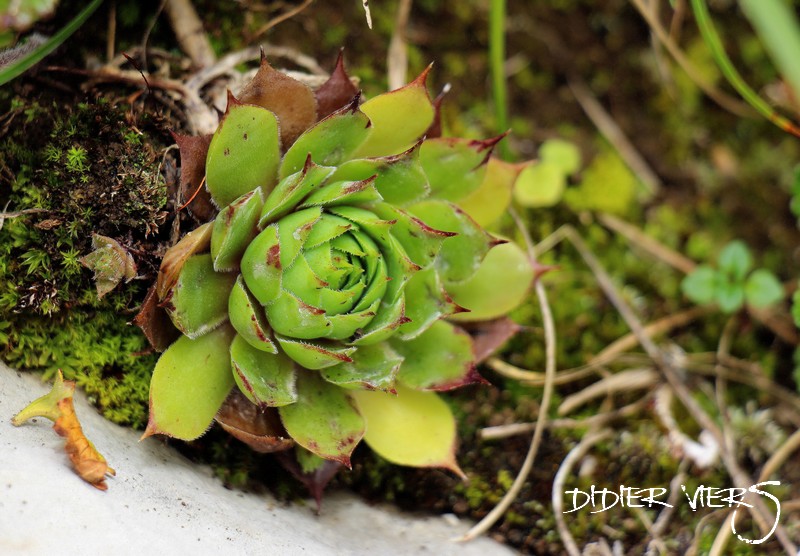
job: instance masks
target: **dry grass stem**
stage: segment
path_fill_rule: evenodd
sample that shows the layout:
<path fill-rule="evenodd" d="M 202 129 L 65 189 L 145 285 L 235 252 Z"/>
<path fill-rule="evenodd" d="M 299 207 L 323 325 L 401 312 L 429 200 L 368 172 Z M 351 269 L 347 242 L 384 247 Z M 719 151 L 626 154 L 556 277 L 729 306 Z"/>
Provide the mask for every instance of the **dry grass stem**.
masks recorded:
<path fill-rule="evenodd" d="M 536 457 L 547 422 L 547 417 L 554 388 L 554 381 L 557 367 L 556 356 L 556 334 L 554 317 L 548 300 L 547 293 L 541 280 L 536 278 L 534 288 L 542 315 L 545 341 L 545 366 L 546 380 L 544 385 L 542 399 L 536 424 L 530 446 L 522 466 L 512 485 L 497 505 L 478 523 L 474 526 L 459 540 L 466 541 L 474 538 L 484 533 L 495 524 L 515 500 L 527 479 Z M 536 264 L 536 252 L 529 233 L 516 212 L 512 209 L 511 213 L 525 240 L 531 264 Z"/>
<path fill-rule="evenodd" d="M 565 398 L 558 409 L 558 415 L 567 415 L 594 399 L 604 396 L 610 396 L 617 392 L 646 389 L 650 388 L 658 382 L 659 374 L 650 368 L 644 369 L 632 369 L 619 372 L 598 380 L 582 390 Z"/>
<path fill-rule="evenodd" d="M 552 505 L 558 532 L 567 552 L 572 556 L 580 556 L 581 553 L 565 522 L 563 508 L 564 485 L 574 466 L 595 444 L 610 437 L 612 431 L 605 430 L 603 431 L 590 433 L 583 437 L 579 443 L 568 453 L 558 470 L 553 481 L 552 496 Z"/>
<path fill-rule="evenodd" d="M 695 262 L 682 254 L 671 249 L 642 232 L 639 228 L 628 223 L 613 215 L 604 213 L 597 216 L 599 221 L 604 225 L 623 236 L 632 243 L 650 253 L 657 258 L 672 267 L 686 274 L 692 272 L 697 266 Z"/>
<path fill-rule="evenodd" d="M 741 117 L 750 117 L 755 114 L 747 105 L 724 93 L 704 77 L 701 71 L 697 69 L 673 40 L 654 15 L 647 8 L 643 0 L 630 0 L 651 28 L 655 35 L 694 83 L 719 105 L 730 112 Z"/>
<path fill-rule="evenodd" d="M 289 19 L 297 15 L 307 8 L 315 0 L 305 0 L 303 3 L 270 20 L 258 29 L 255 32 L 251 40 L 256 41 L 271 29 Z"/>
<path fill-rule="evenodd" d="M 661 190 L 663 185 L 660 179 L 614 120 L 595 97 L 583 80 L 573 76 L 568 79 L 569 88 L 584 111 L 600 132 L 614 147 L 625 162 L 645 186 L 650 194 L 656 194 Z"/>
<path fill-rule="evenodd" d="M 572 419 L 566 418 L 549 420 L 547 426 L 551 429 L 565 429 L 596 428 L 611 422 L 617 419 L 629 417 L 638 414 L 647 407 L 651 397 L 645 397 L 638 401 L 616 409 L 600 413 L 581 419 Z M 479 431 L 480 438 L 486 440 L 495 440 L 523 434 L 527 434 L 534 430 L 536 423 L 517 423 L 484 428 Z"/>
<path fill-rule="evenodd" d="M 387 57 L 387 69 L 389 90 L 394 90 L 399 88 L 406 84 L 408 65 L 408 60 L 406 42 L 406 35 L 410 12 L 412 4 L 412 0 L 400 0 L 398 7 L 392 36 L 390 42 Z"/>

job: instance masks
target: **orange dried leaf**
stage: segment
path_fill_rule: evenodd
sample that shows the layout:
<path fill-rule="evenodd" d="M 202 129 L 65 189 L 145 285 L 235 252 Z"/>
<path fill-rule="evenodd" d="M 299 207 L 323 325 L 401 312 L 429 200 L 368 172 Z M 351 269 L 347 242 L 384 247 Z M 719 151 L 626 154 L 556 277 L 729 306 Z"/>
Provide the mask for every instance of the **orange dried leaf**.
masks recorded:
<path fill-rule="evenodd" d="M 101 490 L 107 490 L 108 486 L 105 481 L 105 475 L 115 475 L 115 470 L 108 465 L 105 459 L 83 433 L 82 428 L 75 413 L 73 402 L 73 397 L 75 386 L 74 381 L 65 381 L 62 373 L 59 369 L 53 389 L 47 394 L 35 400 L 12 419 L 12 423 L 17 427 L 33 417 L 44 417 L 54 421 L 53 428 L 58 435 L 66 438 L 65 450 L 76 472 L 84 481 Z"/>

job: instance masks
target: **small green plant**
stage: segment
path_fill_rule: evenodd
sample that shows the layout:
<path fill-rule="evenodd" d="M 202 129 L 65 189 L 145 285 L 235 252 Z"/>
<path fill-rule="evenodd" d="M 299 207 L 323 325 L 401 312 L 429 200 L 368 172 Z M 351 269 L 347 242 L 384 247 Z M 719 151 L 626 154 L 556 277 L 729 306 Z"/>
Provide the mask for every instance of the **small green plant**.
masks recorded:
<path fill-rule="evenodd" d="M 482 141 L 448 138 L 424 139 L 437 114 L 425 88 L 425 72 L 410 84 L 361 104 L 358 94 L 322 112 L 323 97 L 263 63 L 253 82 L 236 99 L 231 95 L 221 124 L 205 149 L 195 149 L 197 138 L 179 138 L 184 176 L 204 164 L 206 194 L 221 208 L 215 220 L 195 229 L 165 255 L 154 292 L 181 335 L 164 352 L 156 365 L 150 388 L 150 419 L 145 436 L 157 433 L 191 441 L 203 434 L 221 410 L 226 416 L 234 403 L 240 415 L 248 403 L 260 420 L 270 415 L 276 429 L 254 433 L 244 424 L 248 443 L 266 452 L 298 445 L 320 466 L 327 460 L 348 465 L 354 448 L 362 439 L 389 462 L 418 467 L 443 467 L 459 472 L 455 461 L 456 427 L 452 412 L 436 393 L 479 381 L 473 341 L 460 322 L 492 320 L 505 314 L 524 300 L 535 273 L 522 248 L 488 234 L 480 225 L 504 214 L 519 167 L 489 159 L 497 139 Z M 303 455 L 302 470 L 311 468 Z"/>
<path fill-rule="evenodd" d="M 684 278 L 680 288 L 688 298 L 699 304 L 716 303 L 724 313 L 733 313 L 746 304 L 757 309 L 769 307 L 784 297 L 783 287 L 773 273 L 766 269 L 757 269 L 751 272 L 753 265 L 752 256 L 747 246 L 738 239 L 727 244 L 719 254 L 717 269 L 709 265 L 700 265 Z"/>

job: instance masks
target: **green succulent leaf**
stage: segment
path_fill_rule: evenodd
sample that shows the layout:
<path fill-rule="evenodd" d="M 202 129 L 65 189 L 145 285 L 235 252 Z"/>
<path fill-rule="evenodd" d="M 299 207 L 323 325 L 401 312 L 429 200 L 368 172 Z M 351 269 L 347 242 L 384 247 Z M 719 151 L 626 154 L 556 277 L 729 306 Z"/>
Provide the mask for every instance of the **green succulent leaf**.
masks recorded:
<path fill-rule="evenodd" d="M 164 300 L 165 307 L 175 326 L 185 335 L 191 338 L 196 338 L 217 327 L 228 319 L 228 299 L 236 279 L 236 274 L 215 272 L 210 253 L 190 257 L 184 264 L 177 281 Z"/>
<path fill-rule="evenodd" d="M 275 182 L 280 158 L 280 143 L 277 119 L 273 113 L 262 107 L 241 104 L 230 95 L 227 110 L 217 130 L 213 136 L 208 151 L 206 166 L 206 185 L 213 199 L 218 206 L 225 207 L 239 197 L 259 187 L 267 193 Z"/>
<path fill-rule="evenodd" d="M 454 202 L 464 198 L 479 188 L 486 173 L 486 163 L 498 138 L 483 141 L 454 138 L 438 138 L 425 141 L 420 148 L 420 162 L 427 177 L 431 188 L 431 197 Z"/>
<path fill-rule="evenodd" d="M 283 289 L 274 301 L 265 307 L 266 316 L 277 334 L 300 339 L 314 339 L 329 336 L 331 326 L 330 321 L 326 318 L 324 310 L 310 305 L 302 301 L 295 295 Z"/>
<path fill-rule="evenodd" d="M 345 181 L 333 182 L 328 184 L 309 195 L 298 208 L 305 208 L 313 206 L 320 206 L 325 207 L 345 205 L 349 204 L 358 205 L 369 204 L 383 200 L 375 186 L 375 175 L 364 180 L 358 181 Z"/>
<path fill-rule="evenodd" d="M 441 248 L 442 244 L 447 238 L 452 237 L 457 234 L 434 229 L 430 227 L 426 223 L 403 210 L 386 203 L 379 203 L 372 206 L 370 210 L 384 220 L 393 221 L 392 235 L 402 246 L 409 259 L 419 267 L 426 268 L 434 262 Z"/>
<path fill-rule="evenodd" d="M 263 306 L 272 302 L 277 297 L 281 290 L 282 265 L 281 260 L 282 253 L 278 236 L 278 227 L 273 225 L 266 228 L 249 244 L 242 258 L 241 265 L 241 274 L 249 290 Z"/>
<path fill-rule="evenodd" d="M 363 388 L 371 390 L 394 392 L 395 378 L 403 358 L 385 342 L 377 344 L 362 346 L 353 352 L 351 361 L 324 369 L 321 373 L 322 377 L 329 382 L 345 388 Z"/>
<path fill-rule="evenodd" d="M 422 199 L 428 195 L 430 190 L 427 178 L 419 162 L 419 147 L 415 146 L 407 151 L 390 157 L 351 160 L 340 165 L 329 180 L 334 181 L 340 180 L 353 181 L 366 179 L 372 176 L 376 176 L 375 187 L 385 201 L 397 206 L 402 206 Z"/>
<path fill-rule="evenodd" d="M 370 447 L 383 458 L 395 464 L 417 467 L 439 467 L 448 469 L 463 477 L 463 472 L 459 469 L 455 460 L 456 439 L 456 423 L 448 405 L 433 392 L 416 391 L 397 384 L 397 395 L 376 391 L 353 391 L 352 394 L 360 411 L 367 423 L 367 430 L 364 439 Z"/>
<path fill-rule="evenodd" d="M 218 272 L 234 270 L 238 270 L 241 259 L 248 245 L 258 233 L 257 224 L 263 203 L 261 189 L 255 189 L 239 198 L 220 211 L 214 222 L 210 247 L 214 268 Z"/>
<path fill-rule="evenodd" d="M 183 335 L 167 349 L 158 360 L 150 383 L 150 418 L 143 438 L 155 434 L 162 434 L 185 440 L 194 440 L 205 432 L 234 384 L 228 351 L 234 332 L 229 326 L 223 326 L 194 340 Z"/>
<path fill-rule="evenodd" d="M 492 248 L 481 263 L 477 271 L 465 281 L 447 284 L 446 288 L 453 301 L 469 311 L 453 315 L 453 320 L 464 321 L 490 320 L 506 314 L 520 305 L 528 294 L 535 274 L 528 255 L 516 243 L 510 242 Z"/>
<path fill-rule="evenodd" d="M 322 341 L 304 342 L 278 335 L 276 339 L 285 353 L 293 360 L 306 369 L 316 370 L 323 369 L 339 364 L 352 362 L 351 356 L 356 351 L 356 347 L 347 347 L 331 343 L 326 343 Z"/>
<path fill-rule="evenodd" d="M 263 407 L 280 407 L 297 402 L 297 393 L 295 387 L 295 369 L 293 361 L 281 353 L 268 353 L 254 347 L 238 334 L 233 340 L 230 347 L 230 359 L 235 381 L 242 393 L 252 402 Z"/>
<path fill-rule="evenodd" d="M 467 279 L 475 273 L 491 247 L 497 241 L 463 211 L 454 205 L 443 201 L 430 200 L 416 204 L 409 208 L 409 212 L 418 217 L 429 226 L 438 230 L 458 234 L 444 240 L 435 264 L 446 285 L 451 282 L 459 282 Z"/>
<path fill-rule="evenodd" d="M 783 286 L 773 273 L 765 269 L 756 269 L 747 279 L 744 291 L 747 304 L 755 308 L 766 308 L 780 301 L 784 296 Z"/>
<path fill-rule="evenodd" d="M 457 304 L 444 289 L 436 269 L 432 267 L 416 273 L 409 281 L 405 289 L 405 314 L 409 321 L 399 327 L 398 332 L 403 339 L 411 339 L 426 331 L 432 325 L 440 319 L 462 312 L 464 309 Z"/>
<path fill-rule="evenodd" d="M 259 222 L 259 226 L 263 227 L 277 220 L 292 211 L 305 198 L 321 186 L 334 170 L 329 167 L 316 165 L 308 159 L 304 167 L 299 171 L 283 179 L 268 196 L 264 204 Z"/>
<path fill-rule="evenodd" d="M 303 133 L 284 155 L 279 174 L 281 179 L 302 169 L 308 156 L 318 165 L 327 166 L 337 166 L 350 159 L 352 154 L 366 139 L 370 133 L 370 120 L 358 107 L 359 98 L 357 95 L 349 105 L 333 113 Z"/>
<path fill-rule="evenodd" d="M 237 279 L 231 291 L 228 302 L 228 311 L 230 322 L 239 335 L 253 347 L 259 350 L 271 353 L 277 353 L 277 348 L 271 337 L 271 331 L 262 307 L 248 290 L 240 274 Z"/>
<path fill-rule="evenodd" d="M 466 197 L 455 203 L 480 225 L 485 227 L 493 223 L 506 213 L 512 198 L 512 190 L 522 169 L 521 165 L 513 165 L 493 157 L 487 163 L 485 176 L 479 188 Z"/>
<path fill-rule="evenodd" d="M 745 243 L 739 240 L 734 240 L 726 245 L 719 254 L 718 263 L 720 270 L 726 273 L 735 281 L 743 281 L 752 267 L 753 261 L 749 250 Z"/>
<path fill-rule="evenodd" d="M 350 396 L 341 388 L 324 380 L 317 372 L 298 370 L 297 382 L 298 402 L 279 408 L 281 419 L 287 431 L 298 444 L 322 458 L 338 461 L 350 468 L 350 455 L 363 436 L 365 428 L 364 420 L 354 406 Z"/>
<path fill-rule="evenodd" d="M 404 358 L 398 376 L 399 383 L 416 390 L 433 390 L 442 391 L 449 390 L 472 383 L 483 381 L 476 369 L 471 337 L 459 327 L 445 321 L 437 321 L 419 336 L 411 340 L 404 341 L 395 337 L 390 340 L 390 344 Z"/>
<path fill-rule="evenodd" d="M 417 78 L 407 85 L 397 90 L 374 97 L 361 105 L 361 111 L 368 116 L 372 124 L 368 138 L 354 154 L 353 158 L 379 157 L 397 154 L 409 149 L 425 133 L 434 120 L 434 108 L 425 85 L 429 67 Z"/>
<path fill-rule="evenodd" d="M 716 270 L 707 265 L 699 265 L 689 274 L 685 277 L 681 283 L 681 290 L 689 299 L 699 304 L 708 304 L 715 300 L 718 278 L 718 274 Z"/>
<path fill-rule="evenodd" d="M 156 282 L 156 293 L 159 301 L 163 302 L 169 291 L 175 284 L 186 261 L 195 254 L 204 252 L 209 248 L 212 235 L 213 223 L 209 222 L 189 232 L 176 244 L 167 250 L 162 260 Z"/>

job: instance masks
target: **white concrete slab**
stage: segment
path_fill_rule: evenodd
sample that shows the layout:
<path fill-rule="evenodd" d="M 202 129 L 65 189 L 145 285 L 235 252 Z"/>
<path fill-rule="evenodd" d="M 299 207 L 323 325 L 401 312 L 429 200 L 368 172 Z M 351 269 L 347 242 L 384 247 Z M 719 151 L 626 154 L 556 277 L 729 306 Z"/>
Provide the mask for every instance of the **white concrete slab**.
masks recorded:
<path fill-rule="evenodd" d="M 485 537 L 468 544 L 457 544 L 449 540 L 465 532 L 470 524 L 436 516 L 410 516 L 389 507 L 371 507 L 349 494 L 335 494 L 325 498 L 322 516 L 316 517 L 309 506 L 282 505 L 270 496 L 226 490 L 206 467 L 195 465 L 158 441 L 138 442 L 138 434 L 108 422 L 89 406 L 82 394 L 76 395 L 75 407 L 87 435 L 117 471 L 116 478 L 108 478 L 109 490 L 104 493 L 83 482 L 73 471 L 63 449 L 63 439 L 57 436 L 46 418 L 16 428 L 9 423 L 13 415 L 49 389 L 35 374 L 14 372 L 0 362 L 0 554 L 48 555 L 109 554 L 119 555 L 198 554 L 311 554 L 414 554 L 500 556 L 514 553 L 509 549 Z"/>

